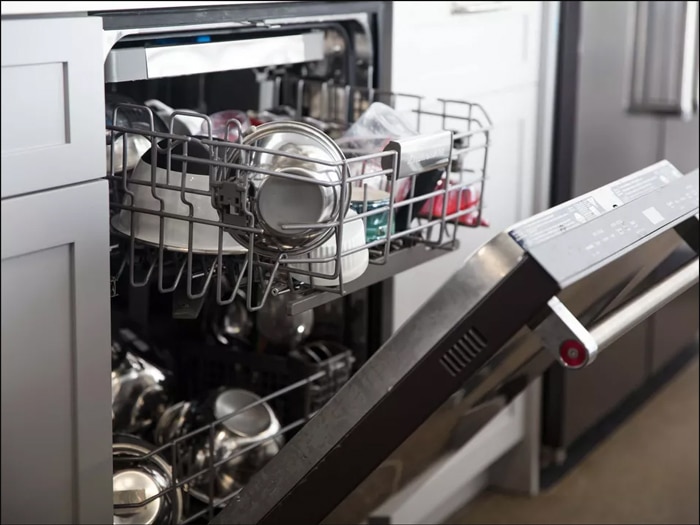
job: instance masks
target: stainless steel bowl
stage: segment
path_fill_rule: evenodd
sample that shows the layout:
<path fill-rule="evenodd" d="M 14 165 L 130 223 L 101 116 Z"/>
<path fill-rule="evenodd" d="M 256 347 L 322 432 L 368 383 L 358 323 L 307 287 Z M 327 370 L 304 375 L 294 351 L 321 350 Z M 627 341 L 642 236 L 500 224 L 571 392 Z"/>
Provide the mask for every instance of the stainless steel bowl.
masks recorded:
<path fill-rule="evenodd" d="M 206 432 L 200 440 L 190 468 L 191 474 L 203 472 L 202 476 L 194 480 L 189 489 L 190 494 L 201 501 L 219 506 L 222 499 L 240 489 L 250 478 L 253 474 L 278 453 L 284 442 L 282 436 L 278 435 L 281 425 L 270 406 L 264 402 L 243 411 L 220 423 L 216 424 L 213 439 Z M 206 421 L 211 423 L 260 401 L 260 397 L 253 393 L 242 389 L 217 390 L 204 404 L 201 409 Z M 208 471 L 218 461 L 225 461 L 220 466 Z M 212 484 L 212 471 L 214 475 Z"/>
<path fill-rule="evenodd" d="M 151 148 L 151 142 L 146 136 L 132 133 L 117 135 L 111 144 L 108 143 L 106 149 L 106 157 L 107 173 L 110 169 L 112 161 L 114 164 L 114 173 L 117 174 L 125 170 L 130 171 L 135 168 L 143 154 Z M 126 142 L 126 169 L 124 166 L 124 145 Z"/>
<path fill-rule="evenodd" d="M 256 316 L 258 333 L 268 341 L 276 345 L 288 345 L 293 348 L 310 336 L 314 325 L 314 310 L 310 309 L 296 315 L 289 315 L 287 311 L 288 302 L 296 298 L 297 294 L 291 291 L 280 295 L 268 297 Z"/>
<path fill-rule="evenodd" d="M 245 178 L 248 186 L 248 203 L 257 225 L 264 230 L 264 234 L 255 236 L 254 243 L 259 253 L 271 256 L 284 252 L 291 255 L 305 253 L 324 243 L 333 233 L 332 223 L 345 216 L 350 202 L 350 187 L 348 183 L 342 192 L 344 154 L 332 139 L 311 125 L 293 121 L 278 121 L 262 124 L 246 135 L 243 140 L 243 144 L 262 148 L 266 151 L 245 152 L 234 148 L 230 161 L 296 177 L 290 178 L 241 170 L 237 176 Z M 248 246 L 249 233 L 231 228 L 230 233 L 242 246 Z M 319 228 L 303 227 L 288 229 L 293 224 L 323 226 Z M 280 153 L 294 155 L 298 158 L 286 157 Z"/>
<path fill-rule="evenodd" d="M 253 321 L 247 309 L 243 299 L 238 298 L 226 307 L 220 307 L 221 313 L 212 321 L 212 329 L 214 336 L 218 342 L 224 345 L 233 345 L 236 341 L 248 344 L 250 341 L 250 337 L 253 327 Z"/>
<path fill-rule="evenodd" d="M 165 371 L 149 362 L 145 359 L 130 352 L 126 351 L 118 354 L 113 353 L 113 364 L 111 376 L 112 382 L 112 402 L 113 428 L 114 432 L 132 433 L 140 433 L 150 429 L 159 419 L 168 404 L 169 397 L 167 376 Z"/>
<path fill-rule="evenodd" d="M 113 447 L 114 469 L 113 480 L 114 510 L 113 523 L 121 525 L 134 524 L 173 525 L 179 523 L 182 518 L 182 494 L 179 489 L 173 488 L 173 479 L 172 470 L 166 461 L 158 454 L 148 455 L 154 450 L 149 444 L 131 436 L 115 436 Z M 116 504 L 138 504 L 163 492 L 165 493 L 151 501 L 136 507 L 117 507 Z"/>
<path fill-rule="evenodd" d="M 192 402 L 181 401 L 164 410 L 157 423 L 154 429 L 154 441 L 159 447 L 170 443 L 194 430 L 196 425 L 196 418 L 195 407 Z"/>

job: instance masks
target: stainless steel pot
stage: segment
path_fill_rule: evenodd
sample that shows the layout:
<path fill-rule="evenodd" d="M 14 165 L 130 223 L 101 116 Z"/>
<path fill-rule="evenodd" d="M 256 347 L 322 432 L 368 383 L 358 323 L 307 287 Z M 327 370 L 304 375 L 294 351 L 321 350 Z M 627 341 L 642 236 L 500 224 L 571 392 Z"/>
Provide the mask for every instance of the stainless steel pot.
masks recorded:
<path fill-rule="evenodd" d="M 212 327 L 215 337 L 219 343 L 226 345 L 232 345 L 236 342 L 241 342 L 245 344 L 250 343 L 250 336 L 253 326 L 253 321 L 246 307 L 244 300 L 238 298 L 229 305 L 223 308 L 223 315 L 213 321 Z"/>

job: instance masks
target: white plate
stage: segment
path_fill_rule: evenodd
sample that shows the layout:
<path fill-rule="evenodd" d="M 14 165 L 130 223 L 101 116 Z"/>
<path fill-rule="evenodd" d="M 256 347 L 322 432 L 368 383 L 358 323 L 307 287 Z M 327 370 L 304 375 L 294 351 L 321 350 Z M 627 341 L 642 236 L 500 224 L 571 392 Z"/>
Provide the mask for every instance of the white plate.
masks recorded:
<path fill-rule="evenodd" d="M 134 218 L 135 238 L 141 243 L 155 247 L 159 247 L 160 242 L 159 231 L 159 216 L 141 213 L 136 213 Z M 216 227 L 195 223 L 193 231 L 193 253 L 214 255 L 218 254 L 218 232 Z M 188 253 L 188 240 L 186 236 L 182 243 L 179 236 L 177 241 L 172 240 L 173 235 L 168 235 L 168 224 L 174 222 L 183 223 L 187 228 L 187 221 L 175 219 L 166 218 L 164 232 L 164 248 L 170 251 Z M 130 231 L 129 219 L 131 212 L 124 210 L 112 218 L 111 225 L 117 232 L 127 237 L 131 236 Z M 234 240 L 228 233 L 224 232 L 223 237 L 222 254 L 227 255 L 246 254 L 247 250 Z M 156 222 L 155 227 L 140 227 L 141 217 L 147 217 L 148 222 Z M 213 235 L 207 230 L 202 231 L 202 228 L 215 230 Z"/>

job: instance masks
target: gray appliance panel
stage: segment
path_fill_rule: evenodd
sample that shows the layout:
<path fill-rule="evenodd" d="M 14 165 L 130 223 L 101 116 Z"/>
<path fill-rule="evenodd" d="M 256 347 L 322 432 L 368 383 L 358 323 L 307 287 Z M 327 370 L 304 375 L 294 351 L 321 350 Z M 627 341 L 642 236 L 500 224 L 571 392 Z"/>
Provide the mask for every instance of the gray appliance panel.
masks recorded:
<path fill-rule="evenodd" d="M 520 223 L 509 230 L 509 234 L 522 246 L 564 287 L 589 274 L 612 257 L 633 246 L 652 233 L 682 220 L 696 213 L 698 209 L 698 177 L 696 173 L 684 176 L 668 162 L 663 161 L 616 182 L 584 195 Z"/>

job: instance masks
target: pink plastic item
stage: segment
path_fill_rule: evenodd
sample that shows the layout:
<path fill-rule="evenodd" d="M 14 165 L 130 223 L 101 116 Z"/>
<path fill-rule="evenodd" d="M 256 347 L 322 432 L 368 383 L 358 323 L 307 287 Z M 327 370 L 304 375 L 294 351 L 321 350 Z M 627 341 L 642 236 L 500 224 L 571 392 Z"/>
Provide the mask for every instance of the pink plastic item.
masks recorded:
<path fill-rule="evenodd" d="M 237 120 L 241 125 L 241 129 L 244 133 L 251 125 L 250 120 L 245 112 L 238 110 L 224 110 L 210 115 L 212 126 L 212 136 L 224 140 L 235 143 L 238 139 L 238 129 L 234 122 L 228 126 L 228 137 L 226 131 L 229 120 Z M 201 133 L 206 135 L 208 131 L 208 125 L 205 120 L 202 124 Z"/>
<path fill-rule="evenodd" d="M 452 190 L 448 190 L 447 194 L 448 198 L 446 209 L 446 215 L 449 216 L 458 212 L 457 208 L 459 195 L 461 194 L 461 199 L 459 203 L 459 211 L 463 211 L 479 205 L 480 199 L 480 190 L 477 185 L 472 187 Z M 442 217 L 444 198 L 444 192 L 426 201 L 419 212 L 419 217 L 424 218 L 431 218 L 431 202 L 432 204 L 432 219 Z M 458 220 L 460 224 L 468 226 L 489 226 L 488 222 L 483 218 L 477 225 L 478 211 L 475 211 L 459 216 Z M 444 179 L 441 179 L 436 186 L 435 191 L 444 189 Z"/>

